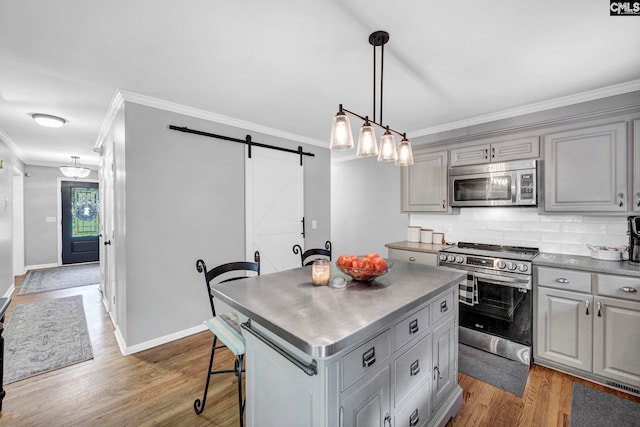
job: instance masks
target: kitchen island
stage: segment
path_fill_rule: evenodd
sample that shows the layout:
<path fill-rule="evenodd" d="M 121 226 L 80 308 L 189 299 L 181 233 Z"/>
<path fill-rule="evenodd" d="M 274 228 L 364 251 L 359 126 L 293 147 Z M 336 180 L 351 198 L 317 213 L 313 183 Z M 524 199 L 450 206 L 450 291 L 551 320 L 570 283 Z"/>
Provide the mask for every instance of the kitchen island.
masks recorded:
<path fill-rule="evenodd" d="M 249 320 L 242 325 L 246 342 L 246 416 L 248 426 L 356 426 L 367 427 L 443 425 L 462 405 L 462 392 L 457 383 L 457 366 L 458 284 L 466 279 L 466 274 L 446 269 L 396 261 L 390 272 L 371 283 L 350 282 L 342 289 L 311 285 L 311 266 L 219 284 L 214 287 L 214 294 Z M 344 276 L 332 264 L 332 277 Z"/>

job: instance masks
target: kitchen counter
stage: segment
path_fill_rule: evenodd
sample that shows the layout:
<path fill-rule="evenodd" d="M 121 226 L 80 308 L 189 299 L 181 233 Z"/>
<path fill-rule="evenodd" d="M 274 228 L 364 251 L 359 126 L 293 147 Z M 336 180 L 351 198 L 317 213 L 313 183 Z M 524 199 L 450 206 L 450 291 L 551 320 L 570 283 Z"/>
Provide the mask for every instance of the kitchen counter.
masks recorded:
<path fill-rule="evenodd" d="M 438 254 L 440 250 L 451 247 L 453 245 L 446 245 L 427 243 L 423 243 L 404 241 L 400 241 L 398 242 L 388 243 L 384 245 L 390 249 L 395 249 L 412 251 L 428 253 L 434 254 Z"/>
<path fill-rule="evenodd" d="M 311 266 L 219 284 L 213 288 L 214 295 L 244 315 L 280 338 L 312 357 L 327 357 L 346 348 L 419 306 L 437 294 L 454 287 L 466 277 L 464 273 L 411 263 L 396 261 L 390 272 L 371 283 L 349 282 L 345 288 L 339 289 L 328 286 L 315 286 L 311 284 Z M 345 277 L 332 262 L 332 277 Z"/>
<path fill-rule="evenodd" d="M 578 270 L 608 274 L 622 275 L 636 277 L 640 277 L 640 263 L 638 264 L 627 261 L 607 261 L 594 259 L 588 256 L 568 255 L 549 253 L 540 253 L 533 260 L 534 265 Z"/>

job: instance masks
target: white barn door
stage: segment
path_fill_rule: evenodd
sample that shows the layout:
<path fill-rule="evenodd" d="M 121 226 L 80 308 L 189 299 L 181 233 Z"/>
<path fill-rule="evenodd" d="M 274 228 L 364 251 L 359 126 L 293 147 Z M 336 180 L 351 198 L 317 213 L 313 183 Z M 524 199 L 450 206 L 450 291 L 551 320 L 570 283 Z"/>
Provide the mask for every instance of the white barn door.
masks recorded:
<path fill-rule="evenodd" d="M 300 267 L 300 258 L 291 251 L 294 243 L 304 247 L 302 232 L 303 226 L 302 222 L 304 215 L 303 168 L 300 164 L 300 156 L 271 149 L 252 147 L 252 158 L 245 157 L 246 231 L 246 260 L 252 261 L 254 252 L 258 250 L 261 256 L 261 274 L 265 274 Z"/>

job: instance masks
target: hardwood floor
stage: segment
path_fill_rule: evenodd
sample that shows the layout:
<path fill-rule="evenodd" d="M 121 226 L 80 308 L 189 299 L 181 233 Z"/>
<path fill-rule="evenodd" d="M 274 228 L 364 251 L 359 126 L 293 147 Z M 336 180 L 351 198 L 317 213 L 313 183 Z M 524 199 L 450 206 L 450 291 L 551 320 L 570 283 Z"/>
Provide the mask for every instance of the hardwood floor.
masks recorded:
<path fill-rule="evenodd" d="M 125 357 L 120 354 L 109 318 L 102 304 L 98 286 L 88 286 L 22 296 L 17 295 L 25 276 L 16 277 L 16 288 L 5 321 L 6 326 L 16 305 L 38 300 L 82 294 L 94 353 L 94 359 L 51 372 L 5 385 L 6 395 L 0 417 L 0 426 L 144 426 L 151 425 L 174 426 L 238 426 L 236 377 L 230 375 L 219 375 L 213 378 L 204 413 L 197 417 L 193 410 L 193 401 L 202 396 L 211 344 L 211 336 L 208 331 Z M 531 371 L 524 395 L 520 398 L 464 375 L 458 376 L 464 392 L 464 404 L 457 417 L 449 422 L 447 426 L 568 426 L 571 406 L 572 381 L 587 382 L 540 366 L 534 366 Z M 216 365 L 232 366 L 233 356 L 226 349 L 217 354 Z M 640 398 L 589 383 L 595 387 L 638 402 Z"/>

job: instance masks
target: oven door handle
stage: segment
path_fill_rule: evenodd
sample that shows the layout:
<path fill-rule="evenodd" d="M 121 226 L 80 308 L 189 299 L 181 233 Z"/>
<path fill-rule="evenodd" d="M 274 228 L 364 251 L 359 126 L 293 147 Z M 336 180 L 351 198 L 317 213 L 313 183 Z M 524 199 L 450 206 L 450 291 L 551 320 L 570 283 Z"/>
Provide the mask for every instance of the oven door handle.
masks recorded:
<path fill-rule="evenodd" d="M 487 280 L 494 284 L 508 286 L 521 289 L 531 290 L 531 279 L 522 279 L 502 276 L 486 274 L 477 272 L 472 273 L 476 278 L 479 278 Z"/>

